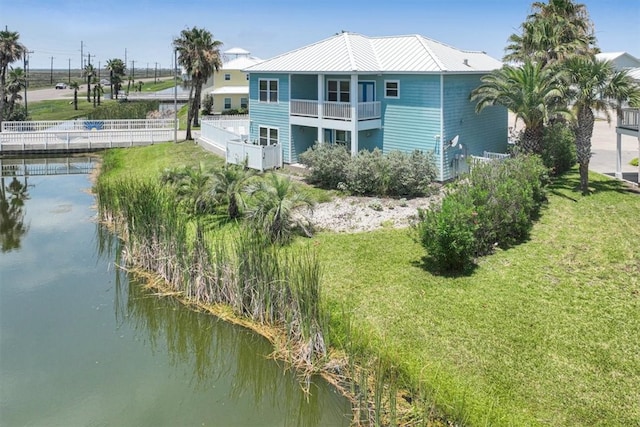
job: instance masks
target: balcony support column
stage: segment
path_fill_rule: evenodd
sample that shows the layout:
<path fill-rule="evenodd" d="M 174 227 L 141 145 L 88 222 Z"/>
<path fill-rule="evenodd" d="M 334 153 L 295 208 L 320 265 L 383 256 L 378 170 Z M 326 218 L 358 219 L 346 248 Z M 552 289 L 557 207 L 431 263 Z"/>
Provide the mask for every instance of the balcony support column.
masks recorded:
<path fill-rule="evenodd" d="M 358 95 L 357 91 L 358 85 L 358 74 L 351 74 L 350 85 L 350 99 L 351 121 L 350 120 L 351 128 L 351 152 L 352 156 L 356 156 L 359 150 L 358 131 L 359 118 L 358 115 Z"/>
<path fill-rule="evenodd" d="M 324 112 L 324 95 L 325 91 L 324 82 L 324 74 L 318 74 L 317 79 L 317 83 L 318 91 L 317 95 L 318 103 L 317 110 L 318 108 L 318 119 L 321 124 L 323 122 Z M 319 125 L 317 128 L 317 139 L 318 143 L 324 143 L 324 135 L 323 126 Z"/>

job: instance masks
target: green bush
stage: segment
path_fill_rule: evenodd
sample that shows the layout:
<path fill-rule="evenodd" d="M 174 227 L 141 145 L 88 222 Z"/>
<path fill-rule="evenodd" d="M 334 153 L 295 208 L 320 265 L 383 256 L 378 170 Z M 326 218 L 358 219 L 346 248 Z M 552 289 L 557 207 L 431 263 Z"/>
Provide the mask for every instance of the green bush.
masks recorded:
<path fill-rule="evenodd" d="M 351 158 L 347 165 L 347 171 L 346 186 L 349 192 L 360 195 L 382 195 L 385 193 L 386 163 L 387 163 L 380 150 L 376 148 L 374 151 L 362 150 L 355 157 Z"/>
<path fill-rule="evenodd" d="M 545 197 L 544 186 L 547 180 L 546 170 L 539 157 L 522 155 L 500 161 L 480 164 L 473 167 L 469 175 L 469 190 L 477 210 L 479 226 L 476 235 L 477 248 L 476 255 L 481 256 L 492 252 L 495 246 L 509 247 L 527 238 L 533 222 Z"/>
<path fill-rule="evenodd" d="M 568 171 L 576 164 L 576 158 L 575 135 L 571 128 L 566 123 L 555 123 L 544 128 L 543 139 L 543 150 L 541 155 L 544 164 L 550 171 L 551 175 L 558 176 Z"/>
<path fill-rule="evenodd" d="M 472 265 L 475 254 L 476 246 L 475 238 L 477 226 L 476 213 L 472 198 L 466 188 L 461 188 L 444 198 L 441 205 L 432 207 L 426 210 L 420 210 L 419 215 L 421 220 L 418 229 L 421 242 L 423 246 L 427 251 L 430 261 L 438 268 L 445 271 L 461 271 Z"/>
<path fill-rule="evenodd" d="M 415 150 L 410 154 L 398 151 L 392 151 L 386 157 L 387 163 L 386 194 L 393 196 L 419 196 L 427 194 L 430 186 L 437 175 L 437 170 L 432 154 L 425 154 L 419 150 Z"/>
<path fill-rule="evenodd" d="M 639 162 L 639 158 L 634 158 L 630 161 L 630 165 L 634 166 L 638 166 Z"/>
<path fill-rule="evenodd" d="M 337 189 L 339 184 L 345 184 L 347 177 L 347 165 L 350 160 L 350 155 L 344 146 L 324 143 L 322 144 L 317 143 L 311 148 L 300 155 L 300 162 L 310 169 L 309 181 L 324 188 L 333 189 Z"/>
<path fill-rule="evenodd" d="M 538 156 L 527 156 L 521 155 L 513 158 L 474 165 L 467 177 L 443 199 L 441 208 L 434 208 L 422 214 L 422 220 L 419 226 L 422 244 L 438 267 L 447 270 L 462 269 L 470 266 L 474 257 L 486 255 L 492 252 L 496 246 L 504 248 L 517 244 L 527 238 L 533 223 L 545 198 L 545 186 L 547 182 L 547 170 Z M 461 260 L 458 265 L 446 256 L 449 251 L 455 259 Z M 473 239 L 468 238 L 468 231 L 473 228 Z"/>
<path fill-rule="evenodd" d="M 214 103 L 214 99 L 212 94 L 207 94 L 204 98 L 202 102 L 202 113 L 203 115 L 207 115 L 211 113 Z"/>
<path fill-rule="evenodd" d="M 356 157 L 351 157 L 348 152 L 343 146 L 332 144 L 316 144 L 310 149 L 300 155 L 300 161 L 310 168 L 311 173 L 309 181 L 326 188 L 335 189 L 361 195 L 390 196 L 420 196 L 428 194 L 430 185 L 437 174 L 437 169 L 432 155 L 423 153 L 419 150 L 409 153 L 394 151 L 388 154 L 383 154 L 378 148 L 373 151 L 361 150 Z"/>
<path fill-rule="evenodd" d="M 243 115 L 248 114 L 248 109 L 244 108 L 238 108 L 234 109 L 228 109 L 221 112 L 221 115 Z"/>

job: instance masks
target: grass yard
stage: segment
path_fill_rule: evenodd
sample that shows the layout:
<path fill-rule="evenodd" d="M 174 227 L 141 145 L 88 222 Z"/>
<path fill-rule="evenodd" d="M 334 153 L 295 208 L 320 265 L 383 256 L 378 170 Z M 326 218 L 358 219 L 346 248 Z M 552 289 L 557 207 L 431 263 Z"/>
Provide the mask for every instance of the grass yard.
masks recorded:
<path fill-rule="evenodd" d="M 589 178 L 595 194 L 583 198 L 576 190 L 579 177 L 575 171 L 556 181 L 549 191 L 549 201 L 528 242 L 482 259 L 472 274 L 456 277 L 434 275 L 423 267 L 424 249 L 412 239 L 411 230 L 386 229 L 374 232 L 354 234 L 321 233 L 311 240 L 298 240 L 297 245 L 314 245 L 319 252 L 323 270 L 323 293 L 332 315 L 333 342 L 345 342 L 344 312 L 349 314 L 351 325 L 348 334 L 358 350 L 392 361 L 414 387 L 427 391 L 432 402 L 453 420 L 470 425 L 637 425 L 640 417 L 640 232 L 639 222 L 640 194 L 627 191 L 620 183 L 594 173 Z M 189 164 L 221 164 L 223 160 L 204 152 L 192 143 L 170 144 L 106 152 L 104 161 L 121 176 L 151 176 L 165 168 Z"/>
<path fill-rule="evenodd" d="M 535 226 L 529 242 L 481 260 L 479 267 L 469 277 L 436 277 L 423 268 L 423 248 L 412 240 L 407 230 L 393 230 L 351 235 L 324 234 L 316 238 L 323 262 L 325 293 L 335 310 L 350 311 L 354 329 L 364 331 L 369 346 L 397 363 L 410 378 L 432 391 L 435 403 L 461 422 L 476 425 L 636 425 L 640 417 L 640 230 L 638 226 L 640 195 L 624 191 L 619 183 L 596 174 L 590 176 L 596 194 L 585 198 L 572 190 L 580 182 L 576 172 L 558 181 L 551 189 L 550 202 Z"/>
<path fill-rule="evenodd" d="M 93 103 L 86 102 L 86 91 L 82 97 L 80 91 L 78 94 L 78 110 L 74 110 L 72 91 L 69 99 L 47 100 L 29 103 L 29 115 L 31 119 L 35 121 L 52 120 L 71 120 L 77 118 L 84 117 L 94 110 Z M 110 102 L 103 99 L 101 102 L 102 104 Z"/>

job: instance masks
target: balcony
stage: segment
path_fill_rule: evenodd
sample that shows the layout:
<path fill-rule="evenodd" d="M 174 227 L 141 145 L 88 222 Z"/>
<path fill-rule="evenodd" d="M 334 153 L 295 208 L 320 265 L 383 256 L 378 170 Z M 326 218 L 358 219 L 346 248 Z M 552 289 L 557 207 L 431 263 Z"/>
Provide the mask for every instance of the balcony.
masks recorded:
<path fill-rule="evenodd" d="M 617 127 L 616 129 L 617 133 L 622 134 L 633 136 L 640 136 L 640 109 L 636 108 L 623 108 L 622 111 L 622 116 L 618 120 Z"/>
<path fill-rule="evenodd" d="M 290 112 L 291 116 L 307 117 L 312 118 L 319 118 L 319 104 L 322 104 L 322 118 L 325 119 L 347 121 L 353 121 L 352 112 L 350 103 L 342 102 L 335 102 L 325 101 L 321 103 L 314 100 L 291 100 L 290 105 Z M 373 102 L 359 102 L 357 112 L 357 120 L 360 121 L 381 119 L 381 104 L 378 100 Z"/>

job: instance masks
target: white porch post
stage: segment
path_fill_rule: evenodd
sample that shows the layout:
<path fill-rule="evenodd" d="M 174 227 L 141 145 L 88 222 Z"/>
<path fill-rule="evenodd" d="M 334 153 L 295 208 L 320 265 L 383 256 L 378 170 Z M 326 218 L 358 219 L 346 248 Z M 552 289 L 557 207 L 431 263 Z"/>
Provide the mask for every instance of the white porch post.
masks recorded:
<path fill-rule="evenodd" d="M 319 124 L 317 128 L 317 139 L 318 143 L 324 143 L 324 133 L 322 125 L 324 112 L 324 91 L 325 93 L 324 84 L 324 74 L 318 74 L 317 79 L 317 83 L 318 91 L 317 95 L 318 103 L 318 122 Z"/>
<path fill-rule="evenodd" d="M 622 118 L 620 114 L 618 114 L 617 117 L 616 140 L 616 166 L 615 177 L 618 179 L 622 179 L 622 148 L 621 143 L 622 137 L 621 133 L 618 132 L 618 128 L 622 125 Z"/>
<path fill-rule="evenodd" d="M 351 152 L 352 156 L 356 156 L 359 150 L 358 143 L 358 95 L 357 91 L 358 87 L 358 78 L 357 74 L 352 74 L 350 82 L 351 124 Z"/>

